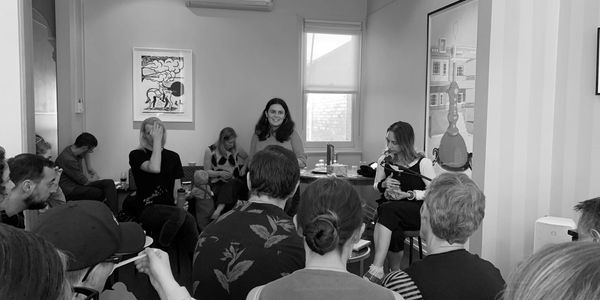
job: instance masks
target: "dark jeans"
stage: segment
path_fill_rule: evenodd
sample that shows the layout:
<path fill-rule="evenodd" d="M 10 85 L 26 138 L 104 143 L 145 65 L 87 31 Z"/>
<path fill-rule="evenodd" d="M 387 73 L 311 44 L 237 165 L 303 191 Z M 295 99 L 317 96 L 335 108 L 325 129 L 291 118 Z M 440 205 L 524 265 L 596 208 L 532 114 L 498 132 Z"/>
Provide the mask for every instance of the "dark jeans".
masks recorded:
<path fill-rule="evenodd" d="M 185 285 L 190 291 L 192 286 L 191 278 L 193 254 L 197 240 L 199 235 L 195 220 L 189 213 L 182 209 L 175 206 L 157 204 L 153 204 L 143 209 L 139 217 L 139 219 L 144 229 L 150 232 L 155 241 L 155 245 L 169 253 L 171 266 L 176 279 L 180 284 Z"/>
<path fill-rule="evenodd" d="M 248 191 L 247 187 L 246 182 L 237 178 L 233 178 L 226 182 L 218 181 L 213 184 L 213 191 L 215 195 L 215 204 L 224 204 L 225 206 L 222 212 L 223 213 L 232 209 L 236 204 L 238 200 L 248 200 Z"/>
<path fill-rule="evenodd" d="M 111 210 L 115 216 L 119 213 L 118 202 L 118 198 L 116 188 L 113 180 L 106 179 L 90 182 L 86 185 L 76 186 L 69 194 L 65 193 L 65 197 L 67 201 L 78 200 L 94 200 L 103 201 Z"/>

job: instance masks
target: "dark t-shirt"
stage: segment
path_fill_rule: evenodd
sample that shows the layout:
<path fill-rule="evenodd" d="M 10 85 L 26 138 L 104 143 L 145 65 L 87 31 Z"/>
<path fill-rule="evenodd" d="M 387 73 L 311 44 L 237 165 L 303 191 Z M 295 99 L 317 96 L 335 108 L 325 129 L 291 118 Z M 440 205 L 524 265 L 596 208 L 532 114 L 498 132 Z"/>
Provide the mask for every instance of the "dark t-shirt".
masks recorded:
<path fill-rule="evenodd" d="M 280 208 L 274 205 L 259 203 L 247 203 L 224 214 L 216 221 L 210 224 L 201 234 L 194 255 L 193 273 L 194 291 L 194 297 L 199 300 L 212 299 L 245 299 L 249 291 L 254 287 L 265 284 L 304 267 L 305 263 L 305 255 L 303 241 L 296 231 L 292 219 Z"/>
<path fill-rule="evenodd" d="M 146 149 L 137 149 L 130 152 L 129 157 L 129 162 L 137 188 L 136 197 L 136 201 L 138 205 L 160 204 L 170 205 L 174 205 L 173 191 L 174 185 L 174 181 L 183 177 L 183 170 L 179 155 L 175 152 L 165 149 L 162 150 L 161 157 L 161 166 L 160 173 L 151 173 L 141 170 L 141 166 L 145 161 L 149 161 L 153 152 Z"/>
<path fill-rule="evenodd" d="M 493 300 L 503 290 L 505 283 L 498 269 L 489 262 L 480 258 L 476 255 L 462 249 L 443 253 L 430 255 L 426 257 L 421 261 L 413 263 L 406 271 L 419 288 L 424 299 L 430 300 L 443 299 L 479 299 L 484 300 L 488 299 Z"/>

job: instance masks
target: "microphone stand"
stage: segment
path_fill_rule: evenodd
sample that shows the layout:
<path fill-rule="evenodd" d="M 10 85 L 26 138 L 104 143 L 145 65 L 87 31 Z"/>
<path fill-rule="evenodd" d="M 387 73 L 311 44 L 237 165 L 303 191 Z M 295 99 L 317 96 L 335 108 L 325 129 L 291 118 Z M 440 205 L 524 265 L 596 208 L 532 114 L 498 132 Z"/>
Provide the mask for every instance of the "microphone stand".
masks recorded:
<path fill-rule="evenodd" d="M 410 175 L 419 177 L 426 180 L 431 182 L 433 180 L 432 179 L 414 171 L 408 168 L 401 166 L 388 162 L 383 162 L 382 166 L 389 171 L 393 172 L 394 174 L 398 174 L 404 172 Z M 390 166 L 394 166 L 398 168 L 400 170 L 395 170 Z"/>

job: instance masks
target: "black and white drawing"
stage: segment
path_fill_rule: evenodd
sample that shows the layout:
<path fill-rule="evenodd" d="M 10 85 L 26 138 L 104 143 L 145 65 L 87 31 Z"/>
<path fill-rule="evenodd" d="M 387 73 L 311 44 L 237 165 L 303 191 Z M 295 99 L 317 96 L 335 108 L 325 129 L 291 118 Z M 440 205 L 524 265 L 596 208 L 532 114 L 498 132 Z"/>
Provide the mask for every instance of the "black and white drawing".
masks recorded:
<path fill-rule="evenodd" d="M 156 116 L 167 122 L 191 122 L 193 118 L 193 104 L 192 55 L 191 50 L 133 48 L 133 113 L 134 121 L 140 121 L 151 116 Z"/>

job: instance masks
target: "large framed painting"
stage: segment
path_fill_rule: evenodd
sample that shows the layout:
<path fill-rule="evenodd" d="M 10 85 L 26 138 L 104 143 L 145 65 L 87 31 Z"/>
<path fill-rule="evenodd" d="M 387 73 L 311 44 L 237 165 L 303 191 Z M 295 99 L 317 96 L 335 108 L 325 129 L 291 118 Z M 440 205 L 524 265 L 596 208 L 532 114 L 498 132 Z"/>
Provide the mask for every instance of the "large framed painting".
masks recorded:
<path fill-rule="evenodd" d="M 428 14 L 427 70 L 426 89 L 426 126 L 425 147 L 426 155 L 434 160 L 437 172 L 451 171 L 456 172 L 464 172 L 470 170 L 472 153 L 474 121 L 476 70 L 478 0 L 461 0 L 434 11 Z"/>
<path fill-rule="evenodd" d="M 192 50 L 170 49 L 138 48 L 133 48 L 133 121 L 142 121 L 149 117 L 155 116 L 166 122 L 192 122 L 194 112 Z"/>

